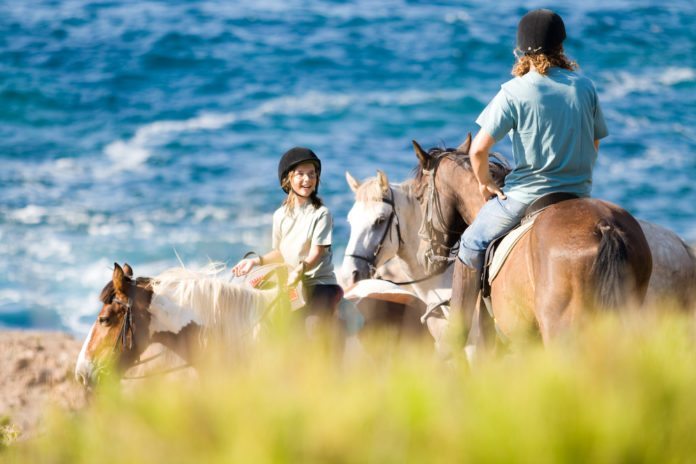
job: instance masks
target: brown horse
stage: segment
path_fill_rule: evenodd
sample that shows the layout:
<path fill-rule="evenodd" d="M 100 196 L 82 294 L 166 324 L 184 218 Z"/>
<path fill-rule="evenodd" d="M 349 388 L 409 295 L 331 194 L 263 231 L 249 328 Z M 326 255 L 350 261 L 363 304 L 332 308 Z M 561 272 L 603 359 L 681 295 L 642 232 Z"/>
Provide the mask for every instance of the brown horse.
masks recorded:
<path fill-rule="evenodd" d="M 133 271 L 127 263 L 122 269 L 116 262 L 111 281 L 107 283 L 100 295 L 102 307 L 83 345 L 76 364 L 75 377 L 86 386 L 94 384 L 111 365 L 119 376 L 138 363 L 146 362 L 139 358 L 150 344 L 160 343 L 179 355 L 187 364 L 196 365 L 200 355 L 213 344 L 227 357 L 242 355 L 249 343 L 257 338 L 261 322 L 279 294 L 277 290 L 258 290 L 245 285 L 229 283 L 216 276 L 213 267 L 207 272 L 196 272 L 181 268 L 169 269 L 155 278 L 144 277 L 133 279 Z M 284 276 L 276 276 L 278 282 Z"/>
<path fill-rule="evenodd" d="M 628 212 L 613 204 L 596 199 L 583 198 L 563 201 L 544 209 L 537 217 L 532 227 L 515 246 L 492 285 L 491 298 L 495 323 L 499 333 L 508 338 L 532 332 L 539 333 L 545 344 L 577 322 L 584 313 L 595 308 L 609 308 L 641 304 L 645 296 L 652 269 L 652 258 L 648 244 L 639 224 Z M 466 331 L 474 308 L 463 308 L 461 301 L 471 301 L 469 294 L 476 286 L 466 280 L 467 270 L 453 255 L 453 250 L 467 225 L 471 223 L 484 203 L 471 167 L 468 155 L 471 136 L 456 150 L 432 149 L 427 153 L 414 140 L 414 148 L 420 163 L 416 181 L 420 187 L 419 199 L 424 210 L 423 237 L 419 254 L 431 268 L 440 266 L 453 258 L 457 261 L 453 283 L 452 308 L 458 307 Z M 493 175 L 497 183 L 502 187 L 505 171 Z"/>

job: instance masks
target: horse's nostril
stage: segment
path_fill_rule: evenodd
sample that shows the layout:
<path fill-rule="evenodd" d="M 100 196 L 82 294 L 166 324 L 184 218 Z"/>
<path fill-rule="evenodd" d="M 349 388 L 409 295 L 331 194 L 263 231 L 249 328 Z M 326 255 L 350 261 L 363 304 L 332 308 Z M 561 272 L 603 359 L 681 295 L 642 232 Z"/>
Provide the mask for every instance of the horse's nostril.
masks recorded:
<path fill-rule="evenodd" d="M 354 284 L 358 282 L 360 280 L 359 275 L 359 271 L 355 270 L 353 271 L 352 272 L 352 283 Z"/>

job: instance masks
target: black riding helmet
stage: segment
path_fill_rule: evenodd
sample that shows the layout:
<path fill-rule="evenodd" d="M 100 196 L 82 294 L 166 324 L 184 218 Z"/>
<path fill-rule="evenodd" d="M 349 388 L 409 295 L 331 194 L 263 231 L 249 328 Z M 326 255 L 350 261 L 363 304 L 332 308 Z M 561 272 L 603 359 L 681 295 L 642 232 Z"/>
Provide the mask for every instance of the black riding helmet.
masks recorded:
<path fill-rule="evenodd" d="M 553 11 L 546 9 L 538 9 L 529 12 L 522 17 L 518 25 L 517 40 L 517 46 L 520 51 L 526 54 L 532 54 L 549 52 L 562 44 L 566 37 L 566 33 L 564 23 L 561 17 Z"/>
<path fill-rule="evenodd" d="M 282 155 L 278 167 L 278 174 L 279 182 L 286 194 L 290 190 L 286 187 L 283 187 L 283 180 L 294 167 L 305 162 L 311 162 L 315 164 L 318 178 L 321 173 L 321 161 L 313 151 L 304 147 L 294 147 Z M 315 192 L 318 193 L 318 183 Z"/>

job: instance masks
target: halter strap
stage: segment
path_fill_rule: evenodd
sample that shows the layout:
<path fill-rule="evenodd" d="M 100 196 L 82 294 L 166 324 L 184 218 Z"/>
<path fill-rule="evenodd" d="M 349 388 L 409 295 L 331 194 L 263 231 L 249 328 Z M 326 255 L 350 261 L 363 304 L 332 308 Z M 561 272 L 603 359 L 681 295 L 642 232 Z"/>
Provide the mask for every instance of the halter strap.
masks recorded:
<path fill-rule="evenodd" d="M 391 206 L 392 210 L 387 221 L 387 224 L 375 250 L 370 257 L 354 254 L 346 254 L 346 256 L 365 261 L 370 267 L 371 271 L 376 270 L 375 263 L 380 252 L 383 247 L 387 234 L 391 234 L 391 228 L 392 222 L 395 222 L 398 241 L 398 245 L 399 249 L 404 243 L 402 237 L 398 217 L 396 214 L 396 207 L 393 199 L 394 195 L 391 186 L 389 186 L 389 197 L 382 197 L 381 201 Z"/>

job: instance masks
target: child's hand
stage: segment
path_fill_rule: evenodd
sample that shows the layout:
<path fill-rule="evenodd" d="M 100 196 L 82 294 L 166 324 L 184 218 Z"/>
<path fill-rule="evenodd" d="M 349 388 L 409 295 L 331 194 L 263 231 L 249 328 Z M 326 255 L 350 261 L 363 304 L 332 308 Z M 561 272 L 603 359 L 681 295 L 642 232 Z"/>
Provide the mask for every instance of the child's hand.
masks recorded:
<path fill-rule="evenodd" d="M 232 274 L 237 277 L 243 276 L 249 273 L 254 266 L 258 264 L 259 260 L 258 258 L 247 258 L 242 260 L 231 269 Z"/>

